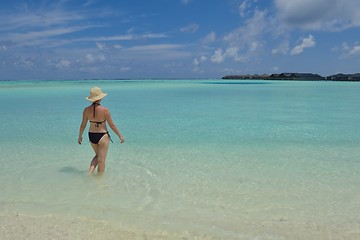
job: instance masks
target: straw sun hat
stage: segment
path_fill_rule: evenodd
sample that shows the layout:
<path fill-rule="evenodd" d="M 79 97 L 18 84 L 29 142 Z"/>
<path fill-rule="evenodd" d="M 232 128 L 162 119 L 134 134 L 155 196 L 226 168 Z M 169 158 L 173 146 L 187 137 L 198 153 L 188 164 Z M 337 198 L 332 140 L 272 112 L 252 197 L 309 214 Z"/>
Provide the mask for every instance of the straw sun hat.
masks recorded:
<path fill-rule="evenodd" d="M 102 88 L 96 87 L 94 87 L 90 89 L 90 94 L 87 98 L 86 96 L 86 100 L 93 102 L 97 101 L 101 99 L 107 95 L 107 93 L 103 93 L 101 89 Z"/>

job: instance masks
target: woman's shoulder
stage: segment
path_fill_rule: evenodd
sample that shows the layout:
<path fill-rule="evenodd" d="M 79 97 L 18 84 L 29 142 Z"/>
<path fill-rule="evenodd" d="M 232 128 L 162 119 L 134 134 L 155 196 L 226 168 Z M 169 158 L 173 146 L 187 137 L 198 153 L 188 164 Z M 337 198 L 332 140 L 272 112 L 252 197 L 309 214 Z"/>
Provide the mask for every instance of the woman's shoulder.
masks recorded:
<path fill-rule="evenodd" d="M 87 111 L 93 110 L 92 109 L 92 105 L 89 106 L 84 108 L 85 113 Z"/>
<path fill-rule="evenodd" d="M 109 109 L 103 106 L 101 106 L 101 110 L 106 113 L 110 112 L 109 111 Z"/>

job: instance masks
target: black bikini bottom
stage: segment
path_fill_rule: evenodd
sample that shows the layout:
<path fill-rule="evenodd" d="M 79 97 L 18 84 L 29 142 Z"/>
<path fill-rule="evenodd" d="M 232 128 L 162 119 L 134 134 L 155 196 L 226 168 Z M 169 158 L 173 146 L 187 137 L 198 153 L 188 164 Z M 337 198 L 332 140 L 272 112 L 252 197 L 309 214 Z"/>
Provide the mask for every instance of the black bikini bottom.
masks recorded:
<path fill-rule="evenodd" d="M 90 142 L 94 144 L 98 144 L 100 140 L 103 136 L 107 134 L 108 135 L 110 140 L 112 141 L 110 136 L 109 132 L 102 132 L 98 133 L 90 132 L 88 133 Z"/>

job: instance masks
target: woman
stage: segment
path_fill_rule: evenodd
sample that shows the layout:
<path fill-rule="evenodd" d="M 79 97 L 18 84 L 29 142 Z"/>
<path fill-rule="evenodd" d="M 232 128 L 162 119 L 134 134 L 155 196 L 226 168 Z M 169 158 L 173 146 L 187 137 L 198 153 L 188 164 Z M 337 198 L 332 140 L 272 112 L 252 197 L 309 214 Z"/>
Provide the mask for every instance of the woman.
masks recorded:
<path fill-rule="evenodd" d="M 125 140 L 114 123 L 111 117 L 110 112 L 108 109 L 100 105 L 101 100 L 108 94 L 103 93 L 101 89 L 97 87 L 93 87 L 90 91 L 90 95 L 86 99 L 92 102 L 92 104 L 84 109 L 83 114 L 82 121 L 80 126 L 78 142 L 80 145 L 82 142 L 82 136 L 85 129 L 88 121 L 90 122 L 89 134 L 89 138 L 92 148 L 94 149 L 95 155 L 91 162 L 89 170 L 89 174 L 93 173 L 96 167 L 98 167 L 98 175 L 102 175 L 105 169 L 105 162 L 110 140 L 111 140 L 109 133 L 106 126 L 106 121 L 110 127 L 119 138 L 122 144 Z"/>

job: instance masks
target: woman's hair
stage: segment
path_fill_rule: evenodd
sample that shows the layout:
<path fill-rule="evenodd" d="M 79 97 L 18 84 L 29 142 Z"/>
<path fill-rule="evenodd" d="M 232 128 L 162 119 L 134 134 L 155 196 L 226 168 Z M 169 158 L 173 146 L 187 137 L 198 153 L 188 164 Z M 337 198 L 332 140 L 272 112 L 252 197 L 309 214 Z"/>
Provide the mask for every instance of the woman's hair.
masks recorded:
<path fill-rule="evenodd" d="M 95 119 L 95 115 L 96 105 L 100 105 L 100 101 L 99 100 L 94 102 L 93 102 L 92 106 L 93 104 L 93 116 Z"/>

